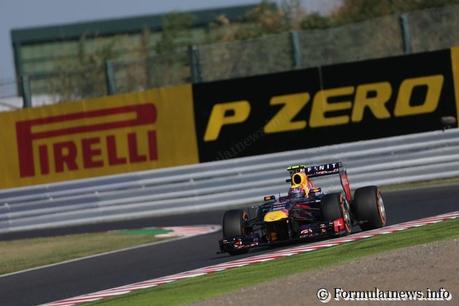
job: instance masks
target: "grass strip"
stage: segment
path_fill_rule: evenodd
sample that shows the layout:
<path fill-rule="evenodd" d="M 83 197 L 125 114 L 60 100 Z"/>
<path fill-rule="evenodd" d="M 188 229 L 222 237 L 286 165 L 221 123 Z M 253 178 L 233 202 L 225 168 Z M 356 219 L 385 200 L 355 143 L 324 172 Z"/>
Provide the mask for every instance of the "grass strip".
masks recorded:
<path fill-rule="evenodd" d="M 191 279 L 183 280 L 153 288 L 136 291 L 127 295 L 92 303 L 91 305 L 102 305 L 106 306 L 129 305 L 144 306 L 159 305 L 182 305 L 200 301 L 236 290 L 243 287 L 251 286 L 277 278 L 297 273 L 343 263 L 360 257 L 367 256 L 387 251 L 431 242 L 459 237 L 459 219 L 455 219 L 436 224 L 428 225 L 391 234 L 378 236 L 333 247 L 288 257 L 273 261 L 209 274 Z"/>
<path fill-rule="evenodd" d="M 432 180 L 427 180 L 408 183 L 396 184 L 387 185 L 381 186 L 381 190 L 384 191 L 390 191 L 409 190 L 419 188 L 438 187 L 455 185 L 459 185 L 459 177 L 455 177 L 453 178 L 438 179 Z"/>
<path fill-rule="evenodd" d="M 114 231 L 99 233 L 92 233 L 40 238 L 24 239 L 9 241 L 0 241 L 0 275 L 50 264 L 102 253 L 154 242 L 161 240 L 155 236 L 156 234 L 167 233 L 168 230 L 159 229 L 155 231 L 138 232 L 132 231 Z"/>

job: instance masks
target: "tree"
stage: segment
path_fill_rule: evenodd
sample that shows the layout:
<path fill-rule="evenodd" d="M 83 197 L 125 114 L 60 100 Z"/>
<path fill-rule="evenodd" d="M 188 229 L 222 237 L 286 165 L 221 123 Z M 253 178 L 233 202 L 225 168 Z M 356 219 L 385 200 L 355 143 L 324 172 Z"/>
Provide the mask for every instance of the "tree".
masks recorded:
<path fill-rule="evenodd" d="M 253 22 L 256 26 L 257 34 L 260 35 L 271 33 L 277 33 L 282 32 L 286 30 L 285 17 L 285 13 L 281 10 L 275 4 L 268 0 L 263 0 L 258 6 L 251 10 L 248 14 L 248 21 Z"/>
<path fill-rule="evenodd" d="M 301 0 L 283 0 L 281 4 L 281 11 L 283 12 L 285 27 L 286 25 L 287 30 L 302 30 L 302 24 L 304 19 L 307 15 L 301 4 Z"/>
<path fill-rule="evenodd" d="M 434 7 L 444 6 L 459 3 L 459 0 L 377 0 L 379 1 L 371 0 L 344 0 L 342 5 L 332 14 L 332 18 L 336 24 L 340 24 L 356 22 L 368 19 L 391 14 L 407 12 L 409 11 Z"/>
<path fill-rule="evenodd" d="M 306 30 L 307 29 L 321 29 L 331 27 L 333 23 L 331 19 L 328 17 L 320 15 L 316 13 L 312 13 L 305 16 L 301 22 L 301 28 Z"/>
<path fill-rule="evenodd" d="M 155 47 L 156 51 L 160 54 L 164 54 L 169 52 L 180 47 L 186 46 L 188 42 L 189 29 L 191 28 L 193 21 L 193 17 L 190 13 L 176 12 L 172 12 L 163 17 L 161 21 L 162 27 L 161 37 Z"/>
<path fill-rule="evenodd" d="M 107 39 L 100 37 L 95 37 L 90 40 L 84 35 L 82 35 L 77 46 L 77 57 L 66 57 L 59 60 L 56 66 L 55 74 L 48 83 L 46 90 L 47 94 L 55 95 L 61 101 L 68 101 L 97 96 L 101 96 L 106 94 L 106 83 L 104 69 L 104 65 L 107 60 L 112 60 L 117 58 L 118 54 L 115 49 L 118 41 L 117 37 Z M 96 48 L 88 47 L 97 43 Z"/>

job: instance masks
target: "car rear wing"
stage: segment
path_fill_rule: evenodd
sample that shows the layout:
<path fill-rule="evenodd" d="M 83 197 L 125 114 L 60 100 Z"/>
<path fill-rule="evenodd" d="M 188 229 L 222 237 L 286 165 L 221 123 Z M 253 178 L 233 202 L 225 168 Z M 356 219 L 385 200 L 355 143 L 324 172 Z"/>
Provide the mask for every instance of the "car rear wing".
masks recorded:
<path fill-rule="evenodd" d="M 305 173 L 309 178 L 331 175 L 335 174 L 339 174 L 342 187 L 346 196 L 346 198 L 349 202 L 352 200 L 352 196 L 349 182 L 347 173 L 342 163 L 343 162 L 333 162 L 335 163 L 330 163 L 318 165 L 309 166 L 303 165 L 294 165 L 287 168 L 291 176 L 295 173 L 301 171 Z"/>
<path fill-rule="evenodd" d="M 292 174 L 300 171 L 305 172 L 306 175 L 311 178 L 314 177 L 329 175 L 335 174 L 339 173 L 340 169 L 343 169 L 343 166 L 341 162 L 338 162 L 334 163 L 330 163 L 318 165 L 308 166 L 302 164 L 298 165 L 294 165 L 287 168 L 291 175 Z"/>

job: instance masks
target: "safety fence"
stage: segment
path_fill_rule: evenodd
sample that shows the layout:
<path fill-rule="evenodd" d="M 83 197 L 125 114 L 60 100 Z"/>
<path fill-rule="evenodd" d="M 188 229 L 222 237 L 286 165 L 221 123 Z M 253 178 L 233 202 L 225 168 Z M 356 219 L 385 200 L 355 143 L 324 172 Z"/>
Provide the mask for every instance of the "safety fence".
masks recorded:
<path fill-rule="evenodd" d="M 186 83 L 196 83 L 265 74 L 326 65 L 436 50 L 448 48 L 459 44 L 459 33 L 455 30 L 459 22 L 459 4 L 447 7 L 416 11 L 400 15 L 392 15 L 333 28 L 299 31 L 263 36 L 257 39 L 190 46 L 172 51 L 167 54 L 147 56 L 126 60 L 111 58 L 88 65 L 61 65 L 63 69 L 30 74 L 23 77 L 19 85 L 20 92 L 24 93 L 24 105 L 29 106 L 34 105 L 34 96 L 45 95 L 55 102 L 72 100 L 148 89 Z M 37 65 L 36 60 L 31 61 L 31 67 Z"/>
<path fill-rule="evenodd" d="M 214 209 L 224 209 L 235 206 L 256 204 L 261 201 L 263 195 L 285 193 L 288 187 L 285 180 L 289 174 L 284 170 L 288 165 L 297 163 L 316 164 L 338 161 L 342 161 L 348 170 L 350 182 L 353 189 L 367 185 L 387 185 L 448 178 L 459 176 L 459 129 L 444 130 L 438 131 L 364 141 L 234 159 L 150 171 L 136 172 L 126 174 L 22 188 L 10 189 L 0 192 L 0 233 L 29 230 L 103 222 L 204 211 Z M 339 183 L 338 178 L 326 177 L 315 182 L 326 192 L 337 190 Z"/>

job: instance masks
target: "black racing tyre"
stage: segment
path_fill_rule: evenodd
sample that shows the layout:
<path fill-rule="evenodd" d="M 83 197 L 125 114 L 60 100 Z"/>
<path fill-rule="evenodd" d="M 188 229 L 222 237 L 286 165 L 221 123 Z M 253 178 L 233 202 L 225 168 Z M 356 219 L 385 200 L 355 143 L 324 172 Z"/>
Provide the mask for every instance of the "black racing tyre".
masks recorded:
<path fill-rule="evenodd" d="M 348 208 L 345 201 L 344 195 L 341 193 L 331 193 L 333 194 L 328 194 L 323 197 L 321 201 L 321 207 L 322 215 L 325 221 L 333 221 L 340 218 L 344 219 L 346 231 L 347 234 L 351 232 L 352 227 L 350 215 Z"/>
<path fill-rule="evenodd" d="M 230 210 L 225 212 L 223 218 L 223 227 L 222 225 L 223 237 L 225 239 L 229 239 L 233 237 L 243 235 L 245 228 L 245 224 L 248 218 L 247 212 L 241 209 Z"/>
<path fill-rule="evenodd" d="M 386 225 L 386 216 L 385 209 L 383 201 L 382 196 L 377 186 L 368 186 L 357 189 L 354 194 L 354 200 L 352 204 L 352 208 L 356 218 L 360 222 L 360 226 L 362 230 L 369 230 L 373 229 L 380 228 Z"/>

